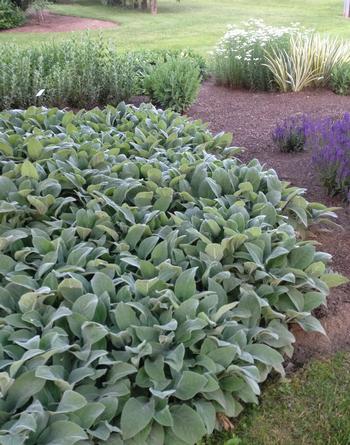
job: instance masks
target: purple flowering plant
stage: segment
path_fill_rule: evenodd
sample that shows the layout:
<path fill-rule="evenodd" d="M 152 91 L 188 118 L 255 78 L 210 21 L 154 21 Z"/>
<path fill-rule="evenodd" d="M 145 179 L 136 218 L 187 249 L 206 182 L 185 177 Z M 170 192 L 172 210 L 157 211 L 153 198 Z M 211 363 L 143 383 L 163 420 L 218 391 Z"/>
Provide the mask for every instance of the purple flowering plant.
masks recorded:
<path fill-rule="evenodd" d="M 272 133 L 272 138 L 274 142 L 277 146 L 282 152 L 300 152 L 304 150 L 306 142 L 306 138 L 308 133 L 311 122 L 309 116 L 302 114 L 291 116 L 278 123 Z"/>
<path fill-rule="evenodd" d="M 341 193 L 350 201 L 350 113 L 347 113 L 339 118 L 329 117 L 317 120 L 303 114 L 291 116 L 278 123 L 272 134 L 272 139 L 282 152 L 299 152 L 305 149 L 312 150 L 312 165 L 319 176 L 322 184 L 326 187 L 327 191 L 330 195 Z"/>
<path fill-rule="evenodd" d="M 327 118 L 313 123 L 313 128 L 307 136 L 307 145 L 313 148 L 312 162 L 320 177 L 322 184 L 326 187 L 329 194 L 334 195 L 341 192 L 350 201 L 350 114 L 346 113 L 339 119 Z"/>

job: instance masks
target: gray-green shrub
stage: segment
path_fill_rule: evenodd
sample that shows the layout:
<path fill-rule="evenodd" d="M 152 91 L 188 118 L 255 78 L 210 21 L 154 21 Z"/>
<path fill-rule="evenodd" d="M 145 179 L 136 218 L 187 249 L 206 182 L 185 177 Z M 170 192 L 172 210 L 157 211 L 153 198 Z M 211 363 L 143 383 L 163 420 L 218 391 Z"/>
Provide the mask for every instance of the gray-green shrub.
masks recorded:
<path fill-rule="evenodd" d="M 175 111 L 181 112 L 187 110 L 197 97 L 201 81 L 200 67 L 191 59 L 187 58 L 172 58 L 162 63 L 161 63 L 150 69 L 149 75 L 145 75 L 145 83 L 144 85 L 146 93 L 150 96 L 152 101 L 164 108 L 169 108 Z"/>
<path fill-rule="evenodd" d="M 207 78 L 209 74 L 207 62 L 205 58 L 200 54 L 190 49 L 180 50 L 176 50 L 160 49 L 158 50 L 144 50 L 134 51 L 132 54 L 134 60 L 137 66 L 137 70 L 144 75 L 148 74 L 150 69 L 164 62 L 170 61 L 172 59 L 188 59 L 192 61 L 198 65 L 200 69 L 200 73 L 202 78 Z"/>
<path fill-rule="evenodd" d="M 0 370 L 0 444 L 51 445 L 138 445 L 192 445 L 218 427 L 215 416 L 219 413 L 232 417 L 238 415 L 244 403 L 256 403 L 261 384 L 273 368 L 282 374 L 284 355 L 292 355 L 294 338 L 287 326 L 296 322 L 307 330 L 323 330 L 310 312 L 325 301 L 329 288 L 343 280 L 326 269 L 331 255 L 316 251 L 314 242 L 302 241 L 293 225 L 305 227 L 330 213 L 324 206 L 305 201 L 302 190 L 280 181 L 274 170 L 266 170 L 255 160 L 246 165 L 231 156 L 229 135 L 212 136 L 202 123 L 189 121 L 170 111 L 163 112 L 146 105 L 139 109 L 121 104 L 116 108 L 77 113 L 35 108 L 0 113 Z"/>

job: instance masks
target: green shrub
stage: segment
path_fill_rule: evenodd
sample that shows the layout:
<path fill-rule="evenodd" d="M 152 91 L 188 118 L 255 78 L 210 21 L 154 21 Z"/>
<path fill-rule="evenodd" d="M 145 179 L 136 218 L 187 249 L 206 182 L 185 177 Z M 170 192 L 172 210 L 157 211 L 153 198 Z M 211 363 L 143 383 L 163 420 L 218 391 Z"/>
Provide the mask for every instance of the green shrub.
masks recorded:
<path fill-rule="evenodd" d="M 25 17 L 22 11 L 18 8 L 9 0 L 0 0 L 0 30 L 9 29 L 14 28 L 21 25 L 25 21 Z"/>
<path fill-rule="evenodd" d="M 120 55 L 115 48 L 101 38 L 95 39 L 88 35 L 81 37 L 76 37 L 57 43 L 52 42 L 28 48 L 21 48 L 15 45 L 0 45 L 0 100 L 1 108 L 25 107 L 36 103 L 48 106 L 68 106 L 80 108 L 85 107 L 90 108 L 98 104 L 116 103 L 131 96 L 136 88 L 136 75 L 133 68 L 132 60 L 127 56 Z M 37 97 L 37 93 L 41 90 L 45 90 L 41 97 Z"/>
<path fill-rule="evenodd" d="M 172 59 L 188 59 L 192 61 L 197 64 L 200 70 L 201 78 L 208 78 L 208 68 L 206 59 L 201 55 L 192 50 L 174 50 L 161 49 L 157 50 L 147 50 L 135 51 L 131 54 L 136 63 L 138 62 L 137 70 L 145 76 L 149 73 L 151 68 L 160 64 L 171 60 Z"/>
<path fill-rule="evenodd" d="M 52 42 L 27 48 L 22 48 L 16 45 L 0 45 L 0 108 L 23 108 L 34 104 L 38 105 L 81 108 L 91 108 L 97 105 L 115 104 L 122 100 L 129 100 L 131 96 L 144 93 L 144 87 L 145 77 L 159 64 L 171 57 L 172 52 L 148 51 L 123 54 L 110 42 L 100 37 L 96 39 L 88 34 L 81 37 L 76 37 L 57 43 Z M 201 57 L 190 51 L 175 51 L 172 58 L 200 64 L 203 71 L 205 66 L 201 61 Z M 37 93 L 44 89 L 43 94 L 37 98 Z"/>
<path fill-rule="evenodd" d="M 345 95 L 350 95 L 350 63 L 341 63 L 336 65 L 331 72 L 331 80 L 330 82 L 331 88 L 336 94 Z"/>
<path fill-rule="evenodd" d="M 180 112 L 185 111 L 194 102 L 197 97 L 201 81 L 200 70 L 199 66 L 190 59 L 182 58 L 178 59 L 173 58 L 155 66 L 145 78 L 145 90 L 149 95 L 153 102 L 164 108 L 168 108 Z"/>
<path fill-rule="evenodd" d="M 170 111 L 157 111 L 151 106 L 132 107 L 121 104 L 116 108 L 77 113 L 35 108 L 0 113 L 0 291 L 1 349 L 0 444 L 53 445 L 93 444 L 136 445 L 192 445 L 216 427 L 216 413 L 234 417 L 242 410 L 242 403 L 256 403 L 260 384 L 273 369 L 283 374 L 283 354 L 292 355 L 294 338 L 288 329 L 288 323 L 297 323 L 307 330 L 323 330 L 310 311 L 325 302 L 329 287 L 343 281 L 339 276 L 326 271 L 330 255 L 316 251 L 314 243 L 300 240 L 292 225 L 305 225 L 329 213 L 324 206 L 309 203 L 301 196 L 303 191 L 280 181 L 274 170 L 266 170 L 255 160 L 246 165 L 231 157 L 232 150 L 223 148 L 231 141 L 227 135 L 212 136 L 201 123 L 188 120 Z M 207 152 L 219 151 L 223 159 Z"/>

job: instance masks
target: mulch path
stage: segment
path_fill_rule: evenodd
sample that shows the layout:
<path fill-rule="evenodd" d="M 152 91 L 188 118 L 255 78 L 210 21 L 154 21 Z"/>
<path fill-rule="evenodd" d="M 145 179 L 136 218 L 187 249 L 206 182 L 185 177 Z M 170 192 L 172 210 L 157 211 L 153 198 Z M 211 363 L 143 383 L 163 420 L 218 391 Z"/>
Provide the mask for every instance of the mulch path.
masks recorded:
<path fill-rule="evenodd" d="M 76 17 L 77 16 L 70 16 L 60 15 L 48 12 L 44 12 L 44 19 L 41 23 L 36 15 L 29 16 L 24 25 L 16 28 L 0 31 L 6 33 L 24 32 L 25 33 L 39 33 L 62 32 L 89 30 L 94 30 L 114 28 L 119 25 L 116 22 L 101 20 Z"/>
<path fill-rule="evenodd" d="M 245 162 L 255 157 L 268 168 L 274 168 L 282 179 L 290 182 L 294 185 L 308 189 L 306 195 L 309 200 L 321 202 L 329 206 L 343 207 L 338 211 L 338 221 L 343 229 L 333 229 L 327 232 L 320 231 L 312 233 L 311 237 L 321 243 L 319 248 L 333 255 L 332 268 L 350 278 L 350 210 L 339 197 L 331 198 L 326 194 L 312 168 L 310 151 L 297 154 L 287 154 L 279 152 L 273 144 L 271 138 L 271 133 L 278 120 L 297 113 L 305 113 L 315 117 L 339 116 L 350 110 L 350 97 L 338 96 L 327 90 L 306 91 L 299 93 L 265 93 L 234 90 L 216 85 L 209 80 L 203 85 L 197 101 L 187 113 L 192 117 L 209 123 L 209 128 L 215 132 L 228 131 L 234 134 L 234 145 L 246 148 L 239 157 Z M 306 334 L 300 329 L 293 329 L 298 341 L 293 361 L 297 364 L 304 363 L 310 356 L 327 355 L 339 350 L 350 350 L 350 284 L 333 290 L 328 300 L 328 307 L 317 311 L 329 337 L 311 333 Z"/>

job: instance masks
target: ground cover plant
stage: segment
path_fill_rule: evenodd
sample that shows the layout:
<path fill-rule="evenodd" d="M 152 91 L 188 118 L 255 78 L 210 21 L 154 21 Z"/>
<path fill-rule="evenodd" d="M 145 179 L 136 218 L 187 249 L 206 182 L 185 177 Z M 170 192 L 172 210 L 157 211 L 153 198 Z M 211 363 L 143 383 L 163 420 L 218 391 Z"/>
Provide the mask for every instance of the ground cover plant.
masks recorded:
<path fill-rule="evenodd" d="M 272 370 L 283 374 L 283 355 L 292 355 L 294 338 L 287 325 L 296 322 L 306 330 L 324 331 L 311 311 L 325 302 L 329 288 L 345 280 L 328 269 L 330 255 L 317 251 L 313 243 L 299 238 L 302 228 L 332 214 L 325 206 L 305 201 L 302 190 L 280 181 L 274 170 L 266 170 L 255 160 L 246 165 L 233 158 L 229 135 L 212 136 L 200 122 L 193 122 L 170 111 L 159 111 L 145 104 L 138 109 L 121 104 L 116 108 L 77 113 L 35 108 L 0 113 L 0 191 L 1 356 L 0 442 L 30 445 L 59 444 L 145 444 L 192 445 L 220 426 L 216 415 L 234 417 L 240 413 L 244 403 L 256 403 L 261 384 Z"/>
<path fill-rule="evenodd" d="M 15 45 L 0 45 L 0 109 L 9 108 L 22 108 L 34 104 L 59 107 L 90 108 L 97 105 L 116 104 L 121 100 L 129 99 L 134 95 L 147 93 L 145 86 L 146 80 L 151 77 L 154 70 L 161 66 L 168 66 L 170 59 L 179 67 L 171 76 L 172 83 L 181 94 L 172 93 L 172 98 L 156 94 L 157 101 L 163 108 L 175 106 L 171 99 L 176 100 L 176 109 L 184 109 L 195 99 L 200 80 L 205 71 L 205 62 L 202 57 L 191 51 L 140 51 L 124 54 L 119 52 L 115 44 L 103 38 L 95 39 L 88 33 L 63 42 L 51 42 L 29 48 L 22 48 Z M 156 82 L 157 91 L 166 89 L 169 82 L 169 77 L 163 78 Z M 192 75 L 190 80 L 183 67 Z"/>

